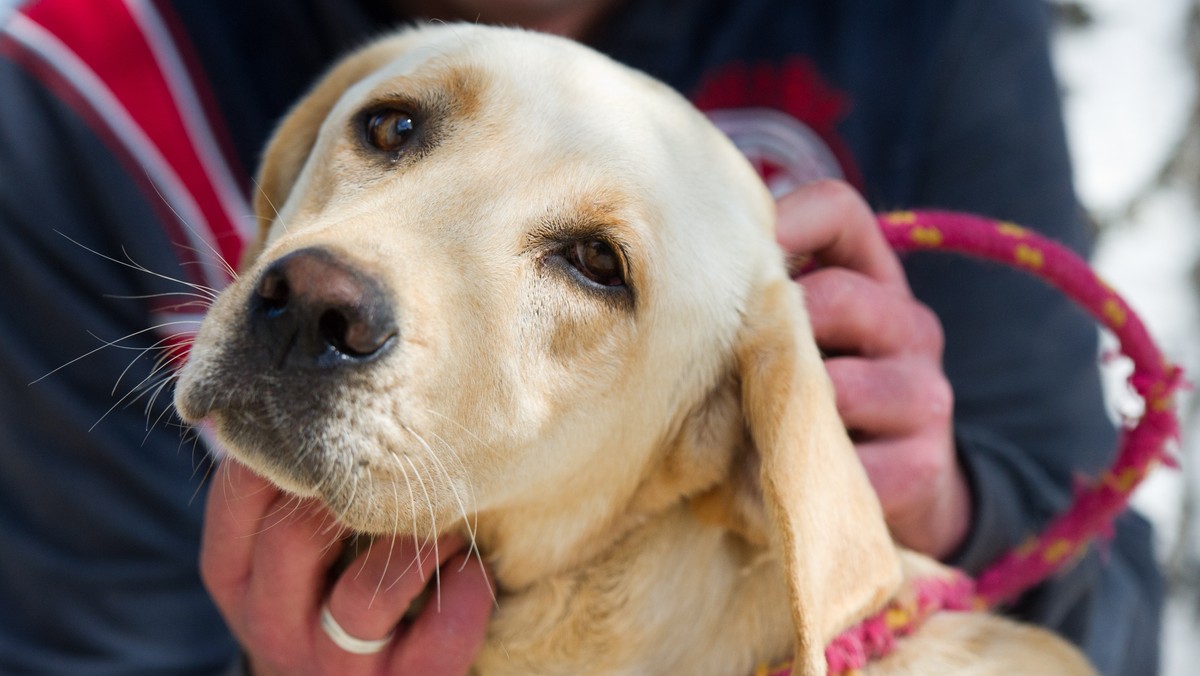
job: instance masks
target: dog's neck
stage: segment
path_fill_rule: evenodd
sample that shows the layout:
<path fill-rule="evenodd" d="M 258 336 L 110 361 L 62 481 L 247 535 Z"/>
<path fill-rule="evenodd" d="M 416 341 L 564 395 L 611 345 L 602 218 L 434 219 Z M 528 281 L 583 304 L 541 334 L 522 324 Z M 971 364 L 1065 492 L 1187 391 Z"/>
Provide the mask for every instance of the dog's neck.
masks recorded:
<path fill-rule="evenodd" d="M 634 530 L 654 517 L 653 512 L 632 507 L 633 497 L 618 501 L 585 494 L 576 494 L 557 503 L 570 506 L 560 510 L 548 510 L 541 503 L 510 507 L 500 512 L 480 514 L 475 534 L 480 548 L 487 558 L 495 580 L 501 590 L 521 590 L 546 578 L 579 568 L 612 547 Z M 597 510 L 595 505 L 607 505 L 603 511 Z"/>
<path fill-rule="evenodd" d="M 637 530 L 711 489 L 731 473 L 730 458 L 713 459 L 715 454 L 700 455 L 688 435 L 680 435 L 671 443 L 657 445 L 657 452 L 647 451 L 646 456 L 658 458 L 641 471 L 622 472 L 622 479 L 587 480 L 544 488 L 535 499 L 526 503 L 510 504 L 503 509 L 478 513 L 475 535 L 481 550 L 487 557 L 497 583 L 502 590 L 520 590 L 547 577 L 578 569 L 598 557 Z M 740 430 L 731 430 L 711 437 L 719 443 L 732 448 L 740 442 Z M 559 506 L 549 510 L 546 505 Z"/>
<path fill-rule="evenodd" d="M 756 664 L 788 658 L 794 643 L 783 572 L 771 554 L 722 528 L 700 522 L 687 504 L 681 504 L 627 525 L 614 540 L 589 548 L 593 553 L 589 559 L 563 571 L 541 577 L 513 590 L 500 580 L 500 604 L 491 624 L 488 642 L 476 668 L 479 674 L 535 673 L 618 673 L 622 672 L 712 674 L 751 673 Z M 512 575 L 512 566 L 499 565 L 500 574 Z"/>

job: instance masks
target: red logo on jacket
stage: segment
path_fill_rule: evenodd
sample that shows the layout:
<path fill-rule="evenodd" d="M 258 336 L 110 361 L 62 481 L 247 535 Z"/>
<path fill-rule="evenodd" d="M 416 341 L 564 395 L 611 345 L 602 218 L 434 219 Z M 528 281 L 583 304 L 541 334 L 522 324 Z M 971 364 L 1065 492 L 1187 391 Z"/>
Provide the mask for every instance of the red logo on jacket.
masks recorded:
<path fill-rule="evenodd" d="M 849 150 L 836 131 L 836 125 L 850 112 L 850 98 L 827 84 L 810 61 L 799 57 L 791 57 L 780 63 L 765 63 L 749 66 L 739 63 L 730 64 L 704 77 L 692 99 L 750 160 L 777 197 L 800 185 L 823 178 L 842 178 L 861 188 L 860 177 Z"/>

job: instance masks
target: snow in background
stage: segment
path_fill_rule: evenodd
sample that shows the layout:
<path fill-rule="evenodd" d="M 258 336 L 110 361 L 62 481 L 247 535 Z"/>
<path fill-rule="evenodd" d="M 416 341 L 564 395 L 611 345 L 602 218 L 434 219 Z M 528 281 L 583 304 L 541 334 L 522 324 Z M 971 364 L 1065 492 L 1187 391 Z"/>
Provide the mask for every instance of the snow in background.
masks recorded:
<path fill-rule="evenodd" d="M 1080 197 L 1102 229 L 1094 262 L 1105 278 L 1134 305 L 1169 357 L 1183 366 L 1194 382 L 1200 375 L 1200 305 L 1196 293 L 1195 269 L 1200 248 L 1200 219 L 1197 212 L 1198 172 L 1180 164 L 1178 153 L 1189 134 L 1196 134 L 1196 91 L 1199 74 L 1189 52 L 1188 31 L 1194 0 L 1089 0 L 1069 4 L 1091 18 L 1084 25 L 1059 29 L 1054 56 L 1064 91 L 1064 105 Z M 1138 491 L 1133 504 L 1154 521 L 1158 532 L 1157 552 L 1169 576 L 1170 592 L 1164 635 L 1163 676 L 1182 676 L 1200 673 L 1200 599 L 1196 573 L 1200 560 L 1197 527 L 1185 507 L 1189 495 L 1200 496 L 1196 426 L 1194 394 L 1184 392 L 1179 405 L 1185 428 L 1180 455 L 1183 471 L 1158 470 Z M 1107 373 L 1115 411 L 1133 408 L 1120 381 L 1129 370 L 1115 364 Z"/>

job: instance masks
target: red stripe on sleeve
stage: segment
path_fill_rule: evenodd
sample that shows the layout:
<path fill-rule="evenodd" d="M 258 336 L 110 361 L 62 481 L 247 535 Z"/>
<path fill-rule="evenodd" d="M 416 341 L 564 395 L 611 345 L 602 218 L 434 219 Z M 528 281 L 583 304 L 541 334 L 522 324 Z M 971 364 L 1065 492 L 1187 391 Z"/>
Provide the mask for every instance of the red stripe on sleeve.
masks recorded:
<path fill-rule="evenodd" d="M 44 0 L 24 8 L 23 13 L 62 41 L 105 83 L 184 183 L 206 220 L 205 224 L 190 223 L 191 228 L 206 227 L 225 261 L 237 262 L 244 242 L 223 208 L 212 181 L 194 147 L 164 74 L 160 68 L 146 38 L 122 0 Z"/>

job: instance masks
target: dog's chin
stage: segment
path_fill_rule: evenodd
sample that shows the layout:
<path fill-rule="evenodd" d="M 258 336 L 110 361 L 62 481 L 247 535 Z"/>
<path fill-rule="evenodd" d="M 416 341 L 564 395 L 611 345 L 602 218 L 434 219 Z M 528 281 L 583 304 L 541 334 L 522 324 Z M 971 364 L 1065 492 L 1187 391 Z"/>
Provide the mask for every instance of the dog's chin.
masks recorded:
<path fill-rule="evenodd" d="M 285 461 L 286 449 L 294 449 L 294 445 L 284 435 L 262 424 L 252 424 L 256 416 L 254 411 L 243 408 L 234 413 L 215 411 L 209 413 L 206 419 L 211 425 L 219 444 L 219 453 L 244 465 L 285 492 L 302 498 L 321 497 L 316 473 L 297 464 Z"/>
<path fill-rule="evenodd" d="M 422 537 L 433 538 L 455 528 L 467 518 L 464 494 L 429 476 L 418 477 L 422 467 L 414 464 L 412 476 L 382 472 L 370 459 L 348 456 L 346 451 L 311 441 L 303 444 L 303 452 L 298 452 L 300 442 L 288 439 L 288 433 L 252 422 L 262 419 L 251 410 L 240 409 L 234 414 L 214 412 L 209 417 L 226 454 L 269 481 L 284 492 L 297 497 L 319 499 L 341 525 L 354 532 L 378 536 L 414 533 Z"/>

